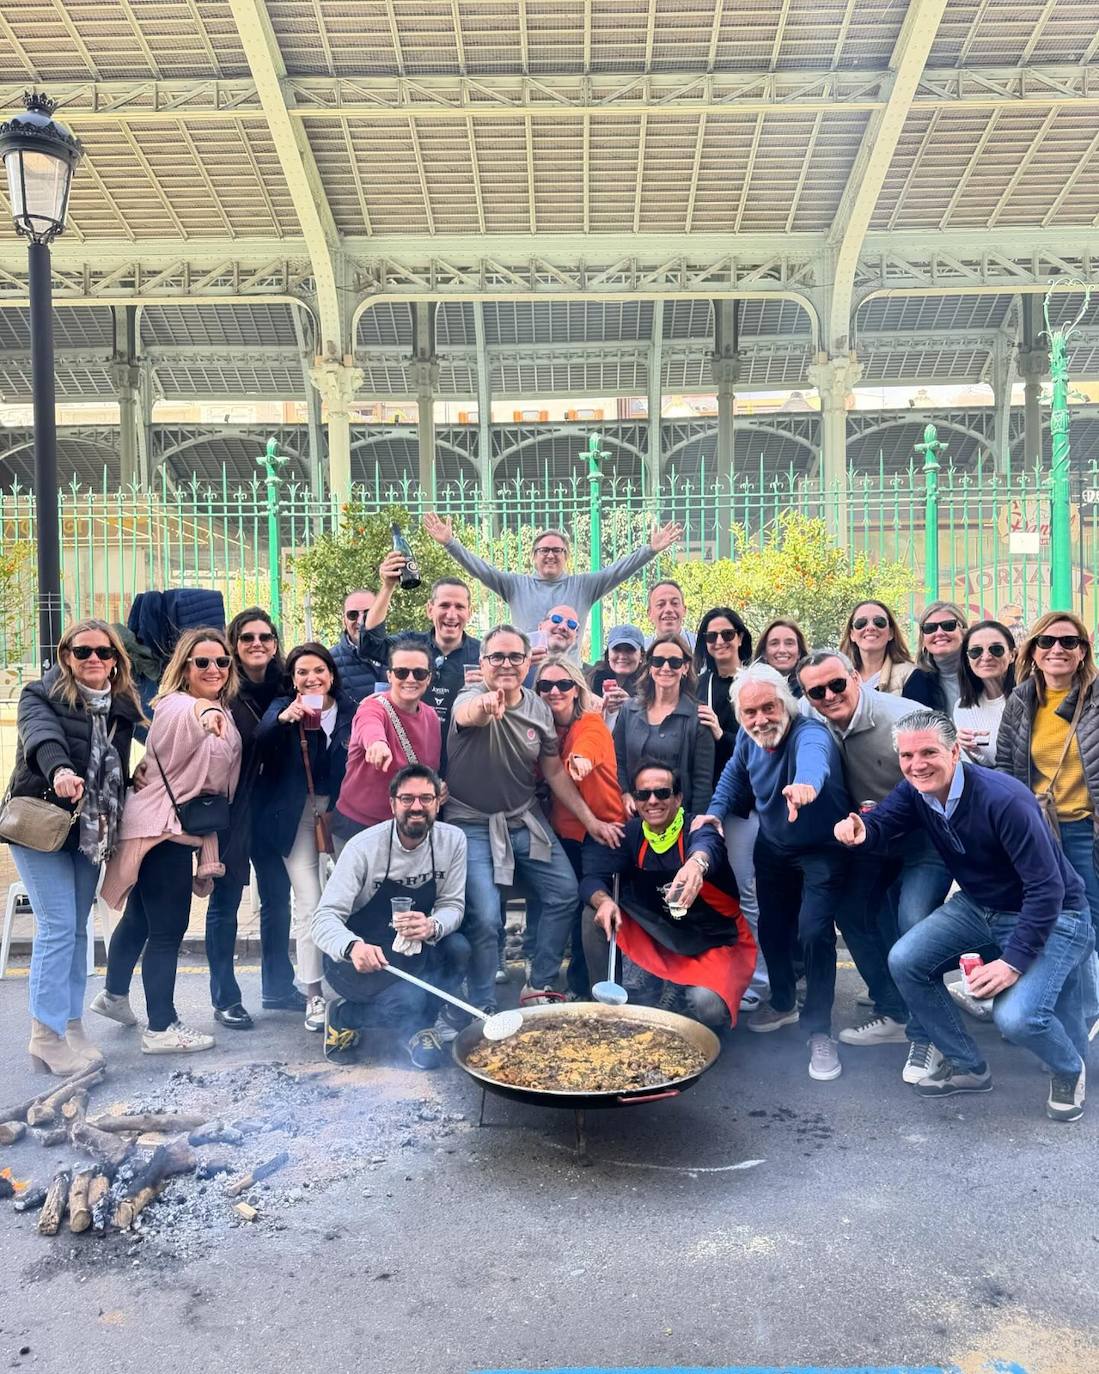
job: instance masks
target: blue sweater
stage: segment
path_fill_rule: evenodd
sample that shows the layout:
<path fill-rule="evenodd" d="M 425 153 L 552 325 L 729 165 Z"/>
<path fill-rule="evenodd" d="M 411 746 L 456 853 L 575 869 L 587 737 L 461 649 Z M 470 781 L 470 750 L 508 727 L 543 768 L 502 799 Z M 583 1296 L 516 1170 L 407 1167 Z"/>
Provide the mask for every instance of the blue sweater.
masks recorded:
<path fill-rule="evenodd" d="M 773 845 L 783 849 L 798 851 L 834 844 L 833 828 L 837 821 L 848 815 L 852 806 L 845 784 L 842 760 L 832 736 L 821 722 L 799 716 L 792 721 L 788 732 L 775 750 L 767 750 L 756 744 L 742 729 L 731 757 L 722 772 L 707 811 L 721 819 L 730 813 L 745 816 L 754 808 L 758 813 L 761 833 Z M 791 825 L 783 788 L 794 783 L 811 785 L 817 792 L 816 800 L 801 809 Z"/>
<path fill-rule="evenodd" d="M 1062 909 L 1087 910 L 1084 884 L 1054 842 L 1034 796 L 1027 787 L 1004 773 L 963 763 L 964 786 L 958 804 L 949 820 L 927 803 L 910 783 L 902 780 L 871 814 L 864 816 L 867 846 L 878 850 L 916 830 L 925 829 L 951 875 L 966 896 L 978 906 L 995 912 L 1018 913 L 1018 921 L 1002 953 L 1005 962 L 1024 973 L 1041 950 Z"/>

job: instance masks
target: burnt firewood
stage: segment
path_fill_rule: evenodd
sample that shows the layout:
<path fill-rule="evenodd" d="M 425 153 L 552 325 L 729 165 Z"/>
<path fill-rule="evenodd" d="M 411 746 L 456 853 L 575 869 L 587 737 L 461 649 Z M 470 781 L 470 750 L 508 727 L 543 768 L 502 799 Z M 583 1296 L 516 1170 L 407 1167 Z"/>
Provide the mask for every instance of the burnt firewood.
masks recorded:
<path fill-rule="evenodd" d="M 0 1123 L 0 1146 L 5 1146 L 13 1144 L 24 1136 L 27 1128 L 25 1123 L 21 1121 L 6 1121 Z"/>
<path fill-rule="evenodd" d="M 159 1193 L 173 1176 L 194 1171 L 198 1161 L 196 1153 L 183 1136 L 158 1146 L 143 1169 L 138 1170 L 115 1207 L 111 1222 L 120 1230 L 129 1229 L 138 1215 Z"/>
<path fill-rule="evenodd" d="M 11 1179 L 4 1175 L 0 1175 L 0 1200 L 8 1200 L 15 1196 L 15 1188 Z"/>
<path fill-rule="evenodd" d="M 91 1228 L 101 1233 L 105 1229 L 109 1219 L 109 1191 L 112 1181 L 103 1170 L 98 1168 L 93 1170 L 89 1182 L 86 1202 L 88 1221 L 86 1229 Z M 102 1228 L 98 1223 L 97 1216 L 102 1213 Z M 76 1230 L 70 1219 L 71 1229 Z M 72 1206 L 70 1201 L 70 1216 L 72 1213 Z"/>
<path fill-rule="evenodd" d="M 289 1162 L 289 1154 L 286 1150 L 255 1166 L 246 1174 L 239 1177 L 226 1186 L 224 1194 L 228 1197 L 235 1197 L 239 1196 L 257 1183 L 277 1172 Z"/>
<path fill-rule="evenodd" d="M 73 1177 L 68 1199 L 69 1231 L 77 1235 L 88 1229 L 91 1224 L 91 1213 L 89 1205 L 89 1190 L 92 1179 L 96 1176 L 97 1170 L 93 1167 L 78 1171 Z"/>
<path fill-rule="evenodd" d="M 242 1132 L 232 1127 L 228 1126 L 221 1120 L 213 1120 L 205 1123 L 196 1130 L 192 1131 L 188 1138 L 190 1145 L 199 1146 L 213 1144 L 222 1144 L 236 1146 L 241 1145 L 245 1138 Z"/>
<path fill-rule="evenodd" d="M 102 1164 L 114 1169 L 118 1168 L 132 1152 L 133 1147 L 131 1143 L 109 1133 L 98 1129 L 86 1121 L 82 1120 L 73 1123 L 70 1129 L 70 1137 L 72 1144 L 92 1157 Z"/>
<path fill-rule="evenodd" d="M 68 1140 L 69 1136 L 68 1128 L 64 1125 L 58 1125 L 45 1128 L 31 1128 L 30 1134 L 41 1146 L 49 1148 L 59 1145 Z"/>
<path fill-rule="evenodd" d="M 37 1228 L 40 1234 L 48 1236 L 56 1236 L 66 1211 L 72 1179 L 72 1171 L 66 1168 L 58 1171 L 48 1188 L 39 1219 Z"/>
<path fill-rule="evenodd" d="M 73 1077 L 48 1094 L 41 1097 L 28 1108 L 25 1118 L 30 1126 L 49 1126 L 57 1123 L 62 1105 L 81 1091 L 85 1091 L 102 1082 L 105 1076 L 105 1069 L 101 1066 L 97 1066 Z"/>
<path fill-rule="evenodd" d="M 176 1113 L 155 1113 L 120 1115 L 102 1115 L 91 1118 L 89 1124 L 100 1131 L 111 1133 L 129 1133 L 159 1132 L 170 1134 L 192 1131 L 205 1124 L 207 1118 L 202 1116 Z"/>
<path fill-rule="evenodd" d="M 30 1186 L 13 1203 L 13 1211 L 20 1213 L 35 1211 L 42 1207 L 47 1197 L 47 1190 L 39 1186 Z"/>

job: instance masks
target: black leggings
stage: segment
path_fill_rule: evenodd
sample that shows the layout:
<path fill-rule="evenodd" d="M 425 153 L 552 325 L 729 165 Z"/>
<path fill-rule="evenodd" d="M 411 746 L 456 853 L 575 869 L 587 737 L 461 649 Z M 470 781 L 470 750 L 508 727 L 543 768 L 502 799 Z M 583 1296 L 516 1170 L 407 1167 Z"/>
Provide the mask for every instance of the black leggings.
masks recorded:
<path fill-rule="evenodd" d="M 164 1031 L 178 1019 L 173 1002 L 179 952 L 190 918 L 194 848 L 171 841 L 161 841 L 145 855 L 122 917 L 111 938 L 107 961 L 106 990 L 114 996 L 128 995 L 136 962 L 141 958 L 149 1030 Z"/>

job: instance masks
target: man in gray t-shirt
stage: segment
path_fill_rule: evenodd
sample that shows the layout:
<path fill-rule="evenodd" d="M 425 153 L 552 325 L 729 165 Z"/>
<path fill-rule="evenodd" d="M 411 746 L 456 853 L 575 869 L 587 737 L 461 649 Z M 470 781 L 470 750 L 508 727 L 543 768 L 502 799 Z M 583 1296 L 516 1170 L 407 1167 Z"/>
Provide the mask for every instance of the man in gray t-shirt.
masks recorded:
<path fill-rule="evenodd" d="M 516 626 L 527 634 L 534 630 L 554 607 L 562 603 L 575 608 L 579 624 L 576 644 L 582 642 L 588 614 L 594 604 L 682 537 L 682 527 L 675 522 L 654 526 L 650 542 L 598 572 L 576 573 L 569 571 L 570 541 L 562 531 L 545 530 L 536 535 L 532 555 L 534 574 L 512 573 L 496 568 L 466 549 L 454 536 L 452 525 L 430 512 L 423 517 L 423 527 L 465 570 L 506 601 Z"/>
<path fill-rule="evenodd" d="M 498 941 L 503 915 L 501 891 L 517 878 L 540 895 L 541 906 L 528 985 L 523 990 L 528 1001 L 543 1001 L 559 974 L 578 899 L 576 879 L 570 863 L 535 801 L 538 767 L 555 796 L 575 814 L 595 840 L 616 846 L 622 828 L 599 821 L 580 795 L 561 762 L 557 735 L 549 708 L 521 683 L 530 667 L 530 645 L 525 635 L 508 624 L 489 629 L 482 644 L 483 689 L 464 690 L 454 703 L 448 738 L 447 821 L 465 831 L 467 842 L 466 914 L 463 928 L 472 950 L 469 977 L 470 1000 L 480 1007 L 494 1007 Z"/>

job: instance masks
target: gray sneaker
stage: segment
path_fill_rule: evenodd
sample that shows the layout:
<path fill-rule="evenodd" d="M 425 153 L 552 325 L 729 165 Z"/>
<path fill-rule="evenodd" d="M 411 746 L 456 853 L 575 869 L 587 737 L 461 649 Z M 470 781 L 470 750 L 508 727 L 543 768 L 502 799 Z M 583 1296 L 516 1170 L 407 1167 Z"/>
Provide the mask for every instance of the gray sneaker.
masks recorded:
<path fill-rule="evenodd" d="M 800 1013 L 797 1007 L 784 1011 L 778 1011 L 770 1003 L 766 1003 L 753 1013 L 748 1016 L 746 1023 L 748 1030 L 757 1033 L 767 1033 L 788 1025 L 796 1024 L 800 1018 Z"/>
<path fill-rule="evenodd" d="M 873 1016 L 856 1027 L 846 1028 L 839 1033 L 839 1040 L 843 1043 L 853 1045 L 866 1045 L 892 1043 L 906 1043 L 905 1024 L 886 1016 Z"/>
<path fill-rule="evenodd" d="M 916 1091 L 922 1096 L 934 1098 L 961 1093 L 975 1093 L 991 1091 L 993 1085 L 991 1073 L 987 1066 L 981 1071 L 958 1069 L 949 1059 L 944 1059 L 934 1071 L 916 1085 Z"/>
<path fill-rule="evenodd" d="M 1046 1114 L 1050 1119 L 1069 1122 L 1076 1121 L 1082 1116 L 1084 1108 L 1086 1071 L 1083 1065 L 1076 1076 L 1052 1074 L 1050 1080 L 1050 1089 L 1046 1107 Z"/>
<path fill-rule="evenodd" d="M 902 1071 L 902 1079 L 906 1084 L 915 1085 L 934 1073 L 942 1062 L 942 1054 L 929 1040 L 920 1039 L 911 1041 L 906 1062 Z"/>
<path fill-rule="evenodd" d="M 810 1056 L 809 1077 L 819 1081 L 829 1081 L 839 1077 L 842 1072 L 842 1065 L 839 1058 L 837 1043 L 830 1036 L 823 1033 L 813 1033 L 809 1039 Z"/>

